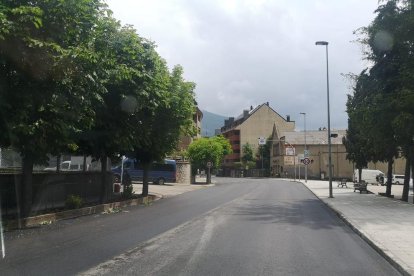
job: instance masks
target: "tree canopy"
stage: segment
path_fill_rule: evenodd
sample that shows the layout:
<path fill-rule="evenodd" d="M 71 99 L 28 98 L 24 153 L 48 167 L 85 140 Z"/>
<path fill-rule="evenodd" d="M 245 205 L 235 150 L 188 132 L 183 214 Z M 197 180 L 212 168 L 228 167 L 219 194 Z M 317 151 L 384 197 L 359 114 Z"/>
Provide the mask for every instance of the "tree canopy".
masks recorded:
<path fill-rule="evenodd" d="M 231 145 L 227 139 L 220 135 L 208 138 L 201 138 L 196 140 L 191 143 L 188 149 L 188 155 L 191 161 L 193 172 L 198 169 L 203 169 L 207 168 L 207 162 L 212 162 L 213 168 L 218 168 L 222 163 L 224 156 L 232 153 Z"/>
<path fill-rule="evenodd" d="M 365 69 L 356 77 L 352 93 L 348 98 L 347 109 L 349 118 L 347 135 L 344 141 L 348 153 L 347 158 L 355 162 L 359 169 L 366 166 L 368 161 L 379 162 L 388 162 L 388 179 L 386 195 L 391 195 L 391 181 L 393 160 L 402 153 L 408 158 L 412 154 L 414 131 L 413 127 L 414 123 L 414 95 L 412 74 L 414 69 L 414 53 L 412 49 L 414 45 L 414 13 L 411 1 L 383 0 L 376 11 L 376 17 L 369 26 L 360 29 L 359 32 L 362 37 L 360 41 L 365 49 L 365 57 L 369 62 L 370 66 Z"/>
<path fill-rule="evenodd" d="M 154 43 L 138 35 L 132 26 L 119 24 L 102 0 L 85 0 L 15 1 L 7 0 L 0 2 L 0 147 L 12 147 L 21 154 L 23 161 L 23 179 L 19 194 L 24 195 L 26 206 L 30 206 L 32 165 L 46 162 L 50 154 L 56 155 L 73 152 L 100 158 L 106 166 L 106 158 L 129 152 L 139 155 L 139 159 L 147 161 L 161 159 L 175 147 L 180 133 L 191 132 L 191 125 L 194 108 L 194 84 L 183 79 L 183 69 L 178 65 L 170 72 L 165 62 L 156 51 Z"/>

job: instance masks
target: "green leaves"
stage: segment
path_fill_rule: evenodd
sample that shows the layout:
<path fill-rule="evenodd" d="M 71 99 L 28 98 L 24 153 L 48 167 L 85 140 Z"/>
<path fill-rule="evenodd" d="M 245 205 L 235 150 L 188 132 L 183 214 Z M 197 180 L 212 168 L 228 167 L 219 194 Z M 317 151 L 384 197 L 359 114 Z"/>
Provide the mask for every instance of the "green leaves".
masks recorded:
<path fill-rule="evenodd" d="M 191 161 L 193 170 L 200 169 L 205 169 L 208 161 L 213 162 L 213 167 L 220 167 L 223 160 L 224 156 L 232 153 L 231 146 L 227 139 L 222 136 L 217 136 L 209 138 L 202 138 L 198 139 L 191 143 L 188 149 L 188 155 Z"/>
<path fill-rule="evenodd" d="M 131 152 L 140 153 L 152 160 L 161 159 L 169 152 L 175 149 L 180 134 L 193 134 L 192 116 L 195 111 L 194 84 L 183 80 L 183 67 L 177 66 L 170 72 L 165 62 L 156 52 L 154 43 L 138 35 L 132 26 L 122 26 L 100 0 L 70 0 L 24 1 L 4 1 L 0 5 L 0 146 L 13 146 L 25 156 L 32 155 L 35 162 L 43 162 L 50 153 L 76 152 L 96 156 L 114 156 L 121 152 Z"/>
<path fill-rule="evenodd" d="M 413 143 L 414 131 L 410 126 L 414 123 L 413 119 L 414 89 L 412 78 L 414 71 L 414 35 L 412 31 L 414 26 L 414 16 L 411 5 L 406 1 L 394 1 L 390 0 L 379 6 L 376 12 L 377 16 L 369 26 L 363 29 L 362 33 L 365 34 L 365 38 L 360 40 L 368 50 L 366 56 L 371 65 L 357 77 L 352 95 L 348 96 L 347 109 L 349 117 L 348 135 L 344 141 L 348 152 L 348 159 L 353 160 L 357 165 L 365 166 L 367 161 L 389 161 L 398 155 L 398 151 L 402 148 L 407 148 Z"/>

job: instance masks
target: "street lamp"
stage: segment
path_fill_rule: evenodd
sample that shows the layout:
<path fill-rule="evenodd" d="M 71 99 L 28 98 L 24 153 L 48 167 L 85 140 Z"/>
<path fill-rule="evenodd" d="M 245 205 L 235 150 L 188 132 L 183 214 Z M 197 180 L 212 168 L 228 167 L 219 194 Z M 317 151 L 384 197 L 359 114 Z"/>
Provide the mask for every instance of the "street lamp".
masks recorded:
<path fill-rule="evenodd" d="M 329 176 L 329 198 L 333 198 L 332 189 L 332 168 L 331 147 L 331 141 L 330 120 L 330 110 L 329 89 L 329 81 L 328 50 L 328 42 L 324 41 L 317 41 L 314 45 L 321 46 L 326 46 L 326 62 L 327 82 L 327 104 L 328 124 L 328 156 Z"/>
<path fill-rule="evenodd" d="M 306 133 L 306 113 L 302 112 L 299 114 L 304 115 L 304 158 L 307 158 L 308 156 L 307 148 Z M 305 183 L 307 183 L 307 171 L 308 165 L 309 164 L 305 163 Z"/>

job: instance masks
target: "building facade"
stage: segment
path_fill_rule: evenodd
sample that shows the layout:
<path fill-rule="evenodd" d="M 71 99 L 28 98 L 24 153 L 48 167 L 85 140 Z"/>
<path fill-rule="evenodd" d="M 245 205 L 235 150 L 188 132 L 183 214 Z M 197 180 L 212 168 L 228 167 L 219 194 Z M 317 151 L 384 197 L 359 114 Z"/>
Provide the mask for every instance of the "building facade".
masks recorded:
<path fill-rule="evenodd" d="M 203 117 L 203 114 L 201 110 L 197 107 L 196 108 L 195 112 L 193 115 L 193 124 L 196 130 L 196 132 L 194 136 L 186 136 L 182 135 L 179 141 L 177 150 L 180 151 L 186 150 L 191 143 L 195 139 L 201 138 L 201 121 Z"/>
<path fill-rule="evenodd" d="M 224 121 L 224 126 L 220 129 L 220 133 L 229 140 L 233 150 L 232 154 L 225 156 L 223 166 L 231 166 L 236 162 L 240 162 L 243 155 L 243 145 L 249 143 L 252 147 L 254 152 L 257 152 L 258 146 L 258 141 L 259 137 L 269 138 L 272 134 L 273 128 L 275 125 L 283 131 L 294 131 L 295 126 L 295 122 L 290 120 L 290 115 L 285 119 L 269 106 L 268 102 L 258 106 L 255 108 L 251 107 L 250 110 L 244 110 L 242 114 L 236 118 L 232 117 Z"/>
<path fill-rule="evenodd" d="M 305 174 L 305 166 L 302 161 L 304 157 L 305 143 L 305 132 L 286 131 L 280 132 L 275 125 L 272 135 L 271 160 L 271 171 L 273 176 L 290 177 L 304 178 Z M 328 135 L 326 128 L 321 130 L 306 132 L 306 146 L 310 163 L 307 167 L 307 174 L 309 178 L 318 179 L 327 179 L 329 176 L 329 158 Z M 354 170 L 356 169 L 353 163 L 346 159 L 347 152 L 345 147 L 341 141 L 346 134 L 346 130 L 332 130 L 331 133 L 334 137 L 331 138 L 331 153 L 332 175 L 333 179 L 340 179 L 342 178 L 353 179 Z M 405 158 L 399 158 L 394 161 L 393 174 L 404 174 Z M 376 163 L 372 162 L 368 164 L 368 169 L 377 169 L 387 174 L 387 164 L 378 162 Z"/>

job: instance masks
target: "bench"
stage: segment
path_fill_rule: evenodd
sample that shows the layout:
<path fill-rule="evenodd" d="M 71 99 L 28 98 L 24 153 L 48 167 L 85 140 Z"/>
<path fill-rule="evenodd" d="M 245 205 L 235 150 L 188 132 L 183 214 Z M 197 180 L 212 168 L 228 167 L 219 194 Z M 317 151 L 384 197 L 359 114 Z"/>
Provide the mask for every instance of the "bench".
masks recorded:
<path fill-rule="evenodd" d="M 338 183 L 337 187 L 341 186 L 343 189 L 344 186 L 348 188 L 347 185 L 347 179 L 341 179 L 341 181 L 338 181 Z"/>
<path fill-rule="evenodd" d="M 367 187 L 367 183 L 364 181 L 360 182 L 362 183 L 354 183 L 354 193 L 357 190 L 361 191 L 359 192 L 362 193 L 362 191 L 366 191 L 364 192 L 368 193 Z"/>

